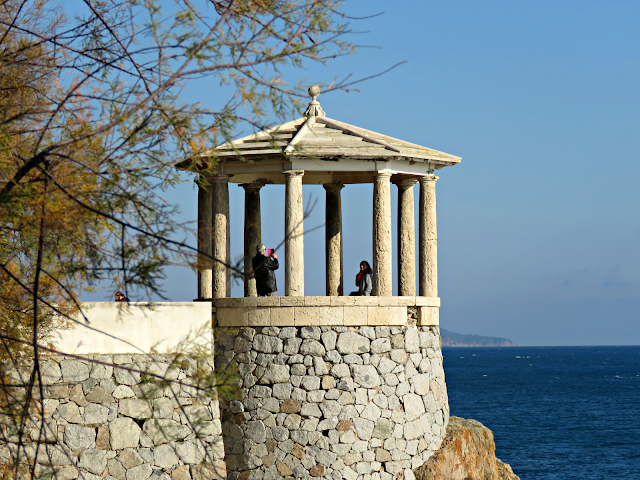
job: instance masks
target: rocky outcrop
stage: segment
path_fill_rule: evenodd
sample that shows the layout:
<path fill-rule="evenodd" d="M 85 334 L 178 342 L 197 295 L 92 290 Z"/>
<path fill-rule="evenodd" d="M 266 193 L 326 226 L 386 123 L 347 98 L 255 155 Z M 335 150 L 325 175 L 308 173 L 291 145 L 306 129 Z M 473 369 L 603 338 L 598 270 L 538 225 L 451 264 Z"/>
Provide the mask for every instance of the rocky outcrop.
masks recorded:
<path fill-rule="evenodd" d="M 445 438 L 440 447 L 424 465 L 415 471 L 416 480 L 521 480 L 518 476 L 514 474 L 510 466 L 497 459 L 495 455 L 495 444 L 493 434 L 490 430 L 477 421 L 452 416 L 449 421 Z"/>

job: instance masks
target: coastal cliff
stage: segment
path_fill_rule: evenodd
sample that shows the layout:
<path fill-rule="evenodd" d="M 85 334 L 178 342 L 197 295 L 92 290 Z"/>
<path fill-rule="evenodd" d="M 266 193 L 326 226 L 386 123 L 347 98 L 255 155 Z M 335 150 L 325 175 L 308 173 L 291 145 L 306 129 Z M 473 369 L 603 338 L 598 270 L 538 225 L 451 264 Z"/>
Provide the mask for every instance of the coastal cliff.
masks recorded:
<path fill-rule="evenodd" d="M 451 416 L 449 421 L 445 437 L 440 447 L 426 463 L 415 471 L 416 480 L 521 480 L 518 476 L 514 474 L 510 466 L 497 459 L 495 455 L 495 445 L 493 433 L 478 421 Z"/>
<path fill-rule="evenodd" d="M 510 340 L 505 338 L 484 336 L 473 334 L 462 334 L 451 332 L 441 328 L 442 347 L 513 347 L 518 346 Z"/>

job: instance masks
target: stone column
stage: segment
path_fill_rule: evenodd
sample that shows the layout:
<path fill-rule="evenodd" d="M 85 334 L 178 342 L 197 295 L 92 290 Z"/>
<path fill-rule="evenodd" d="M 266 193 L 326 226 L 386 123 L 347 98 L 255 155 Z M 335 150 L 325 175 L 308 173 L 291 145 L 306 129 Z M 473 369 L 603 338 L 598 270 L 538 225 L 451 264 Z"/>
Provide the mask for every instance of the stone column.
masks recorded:
<path fill-rule="evenodd" d="M 342 184 L 324 184 L 326 195 L 325 249 L 326 255 L 326 296 L 343 296 L 343 256 L 342 233 L 341 194 L 341 189 L 345 186 Z"/>
<path fill-rule="evenodd" d="M 414 208 L 414 196 L 413 187 L 417 183 L 415 179 L 409 179 L 396 182 L 398 189 L 398 227 L 397 231 L 398 237 L 398 296 L 416 296 L 415 269 L 415 231 Z"/>
<path fill-rule="evenodd" d="M 419 225 L 419 295 L 429 297 L 438 297 L 437 261 L 437 229 L 436 206 L 436 192 L 435 185 L 438 177 L 433 175 L 420 178 Z"/>
<path fill-rule="evenodd" d="M 227 278 L 229 266 L 227 262 L 229 257 L 228 252 L 228 232 L 229 202 L 228 183 L 231 175 L 216 175 L 211 177 L 211 187 L 213 191 L 212 198 L 212 253 L 214 259 L 212 271 L 212 298 L 223 298 L 227 296 Z"/>
<path fill-rule="evenodd" d="M 198 209 L 197 246 L 199 252 L 198 259 L 198 288 L 197 299 L 200 300 L 212 299 L 212 293 L 212 213 L 213 191 L 210 183 L 204 186 L 198 186 Z"/>
<path fill-rule="evenodd" d="M 252 264 L 252 259 L 257 253 L 257 245 L 261 243 L 261 219 L 260 190 L 264 184 L 258 183 L 251 183 L 247 184 L 241 184 L 245 191 L 244 231 L 244 297 L 257 297 L 256 284 Z"/>
<path fill-rule="evenodd" d="M 372 295 L 385 296 L 392 296 L 392 239 L 391 216 L 391 205 L 390 182 L 391 173 L 385 172 L 374 174 L 373 213 L 373 288 Z"/>
<path fill-rule="evenodd" d="M 228 207 L 227 209 L 226 237 L 226 264 L 228 268 L 226 268 L 226 297 L 231 297 L 231 287 L 232 271 L 231 266 L 230 243 L 230 217 L 228 213 Z M 229 190 L 228 188 L 223 191 L 226 193 L 226 205 L 229 206 Z"/>
<path fill-rule="evenodd" d="M 295 171 L 284 171 L 286 179 L 285 206 L 285 296 L 304 296 L 304 263 L 303 218 L 304 214 L 303 205 L 303 200 L 302 177 L 305 172 L 301 170 Z"/>

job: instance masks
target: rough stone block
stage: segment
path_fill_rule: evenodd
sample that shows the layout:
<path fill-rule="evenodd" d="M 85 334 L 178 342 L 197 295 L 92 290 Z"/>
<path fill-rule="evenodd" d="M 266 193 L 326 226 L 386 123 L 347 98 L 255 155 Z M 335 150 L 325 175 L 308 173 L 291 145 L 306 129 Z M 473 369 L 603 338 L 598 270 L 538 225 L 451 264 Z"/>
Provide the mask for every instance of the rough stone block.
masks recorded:
<path fill-rule="evenodd" d="M 270 354 L 277 353 L 281 353 L 283 350 L 283 341 L 279 338 L 274 336 L 258 334 L 254 337 L 253 344 L 253 349 L 258 352 Z"/>
<path fill-rule="evenodd" d="M 87 402 L 106 404 L 111 404 L 115 402 L 114 397 L 110 394 L 103 388 L 100 386 L 95 386 L 91 391 L 86 397 Z"/>
<path fill-rule="evenodd" d="M 81 382 L 89 378 L 89 366 L 85 363 L 78 360 L 62 360 L 60 364 L 61 371 L 64 381 L 72 383 Z"/>
<path fill-rule="evenodd" d="M 149 401 L 142 399 L 122 399 L 119 404 L 119 413 L 125 416 L 137 419 L 147 419 L 153 416 L 152 408 Z"/>
<path fill-rule="evenodd" d="M 376 368 L 371 365 L 351 365 L 351 369 L 353 374 L 353 380 L 363 388 L 374 388 L 380 386 L 382 382 L 380 377 L 377 372 Z"/>
<path fill-rule="evenodd" d="M 42 379 L 43 384 L 47 385 L 55 383 L 61 378 L 62 374 L 58 363 L 54 362 L 50 360 L 42 361 L 40 368 Z"/>
<path fill-rule="evenodd" d="M 84 423 L 87 425 L 98 425 L 106 423 L 108 420 L 109 413 L 110 411 L 108 407 L 94 403 L 90 403 L 85 406 L 84 417 Z"/>
<path fill-rule="evenodd" d="M 410 327 L 405 330 L 405 350 L 409 353 L 416 353 L 420 351 L 420 343 L 419 334 L 416 328 Z"/>
<path fill-rule="evenodd" d="M 104 450 L 94 449 L 88 449 L 81 452 L 79 458 L 78 466 L 96 475 L 101 475 L 104 471 L 107 465 L 106 453 Z"/>
<path fill-rule="evenodd" d="M 108 426 L 104 425 L 98 428 L 96 440 L 96 448 L 104 450 L 109 450 L 110 448 L 109 434 L 109 430 Z"/>
<path fill-rule="evenodd" d="M 107 464 L 109 471 L 110 476 L 117 478 L 119 480 L 125 480 L 126 476 L 126 471 L 120 462 L 114 458 L 107 460 Z"/>
<path fill-rule="evenodd" d="M 266 368 L 265 372 L 259 380 L 259 384 L 276 384 L 285 383 L 289 381 L 289 366 L 287 365 L 271 364 Z"/>
<path fill-rule="evenodd" d="M 418 395 L 422 396 L 423 395 L 427 395 L 429 391 L 430 387 L 430 375 L 425 373 L 426 374 L 419 374 L 412 377 L 410 381 L 414 386 L 414 392 Z"/>
<path fill-rule="evenodd" d="M 325 355 L 326 351 L 323 345 L 319 341 L 311 339 L 305 339 L 302 343 L 299 350 L 300 354 L 304 355 L 321 356 L 321 357 Z"/>
<path fill-rule="evenodd" d="M 378 354 L 387 352 L 391 350 L 391 346 L 389 338 L 378 338 L 371 343 L 371 353 Z"/>
<path fill-rule="evenodd" d="M 116 380 L 119 384 L 129 385 L 130 386 L 138 384 L 140 382 L 141 376 L 139 372 L 139 367 L 134 363 L 129 363 L 122 366 L 124 368 L 115 368 L 114 373 Z"/>
<path fill-rule="evenodd" d="M 100 364 L 94 364 L 91 373 L 90 377 L 97 379 L 104 379 L 111 378 L 113 371 L 113 366 Z M 109 357 L 99 356 L 97 360 L 107 363 L 111 362 Z"/>
<path fill-rule="evenodd" d="M 336 347 L 339 353 L 343 355 L 350 354 L 360 354 L 369 353 L 370 349 L 370 340 L 367 338 L 354 332 L 347 331 L 349 332 L 344 332 L 339 335 L 337 340 Z"/>
<path fill-rule="evenodd" d="M 111 448 L 115 450 L 126 448 L 134 448 L 138 447 L 141 429 L 131 418 L 120 418 L 109 424 L 110 430 Z"/>
<path fill-rule="evenodd" d="M 126 480 L 145 480 L 150 477 L 152 472 L 152 468 L 150 464 L 144 464 L 134 467 L 128 470 L 126 474 Z"/>
<path fill-rule="evenodd" d="M 191 465 L 191 472 L 193 480 L 222 480 L 227 478 L 227 468 L 224 461 L 214 461 L 199 465 Z M 186 478 L 178 478 L 174 477 L 173 480 L 190 480 Z"/>
<path fill-rule="evenodd" d="M 65 427 L 64 442 L 72 451 L 77 451 L 95 447 L 96 430 L 93 428 L 77 425 L 70 424 Z"/>

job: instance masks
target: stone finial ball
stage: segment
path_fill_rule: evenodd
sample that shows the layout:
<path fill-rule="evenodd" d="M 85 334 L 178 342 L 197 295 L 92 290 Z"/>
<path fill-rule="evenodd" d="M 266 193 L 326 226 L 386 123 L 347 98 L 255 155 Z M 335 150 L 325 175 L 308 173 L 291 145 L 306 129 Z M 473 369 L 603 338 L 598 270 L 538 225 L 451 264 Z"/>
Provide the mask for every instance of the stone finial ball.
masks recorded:
<path fill-rule="evenodd" d="M 309 95 L 313 97 L 317 97 L 320 93 L 320 89 L 318 85 L 313 85 L 309 87 L 308 90 Z"/>

